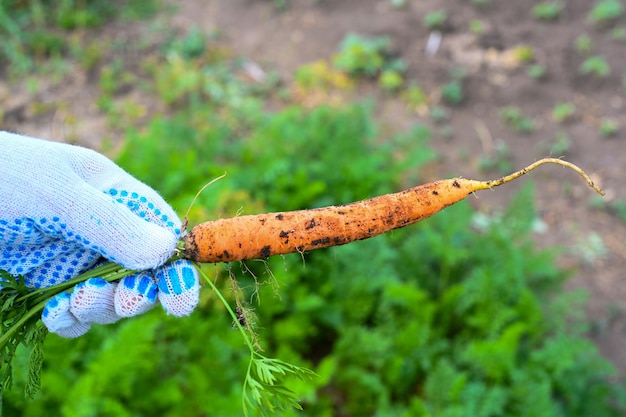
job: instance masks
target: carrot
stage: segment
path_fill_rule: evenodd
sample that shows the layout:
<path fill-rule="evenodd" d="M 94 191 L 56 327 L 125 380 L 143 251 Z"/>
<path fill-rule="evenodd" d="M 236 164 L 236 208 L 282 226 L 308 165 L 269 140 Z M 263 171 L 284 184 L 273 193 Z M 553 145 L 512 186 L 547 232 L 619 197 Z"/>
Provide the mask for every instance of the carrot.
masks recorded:
<path fill-rule="evenodd" d="M 371 237 L 418 222 L 435 214 L 443 209 L 464 199 L 473 192 L 499 186 L 517 178 L 545 163 L 555 163 L 572 169 L 581 175 L 593 189 L 602 195 L 605 195 L 579 167 L 563 160 L 552 158 L 544 158 L 513 174 L 491 181 L 479 181 L 460 178 L 441 180 L 411 188 L 406 190 L 340 206 L 332 206 L 314 209 L 241 216 L 205 222 L 194 227 L 184 238 L 183 257 L 198 262 L 229 262 L 270 257 L 274 255 L 308 251 L 321 248 L 341 245 Z"/>

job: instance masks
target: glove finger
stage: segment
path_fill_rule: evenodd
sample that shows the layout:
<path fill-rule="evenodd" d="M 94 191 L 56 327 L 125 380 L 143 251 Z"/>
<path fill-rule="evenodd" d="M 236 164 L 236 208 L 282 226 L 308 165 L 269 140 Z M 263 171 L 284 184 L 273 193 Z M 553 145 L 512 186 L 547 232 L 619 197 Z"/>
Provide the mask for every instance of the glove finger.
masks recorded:
<path fill-rule="evenodd" d="M 62 293 L 55 296 L 48 301 L 45 306 L 42 313 L 42 320 L 44 324 L 50 332 L 55 333 L 62 337 L 69 338 L 73 338 L 78 337 L 86 333 L 90 329 L 91 324 L 78 321 L 70 312 L 70 294 L 66 293 Z"/>
<path fill-rule="evenodd" d="M 156 305 L 157 295 L 158 289 L 156 284 L 148 272 L 129 276 L 122 279 L 118 284 L 115 292 L 114 303 L 116 314 L 121 317 L 130 317 L 138 315 L 147 311 Z"/>
<path fill-rule="evenodd" d="M 77 147 L 66 147 L 67 159 L 74 172 L 83 182 L 73 190 L 78 198 L 89 206 L 84 214 L 90 227 L 81 224 L 75 230 L 87 231 L 86 238 L 100 247 L 100 252 L 106 257 L 132 269 L 142 270 L 155 268 L 163 264 L 172 254 L 176 246 L 176 242 L 181 233 L 181 222 L 175 212 L 156 191 L 127 173 L 121 168 L 103 155 L 88 149 Z M 73 212 L 67 223 L 75 219 L 81 221 Z M 108 204 L 102 205 L 104 198 Z M 94 217 L 98 218 L 94 226 Z"/>
<path fill-rule="evenodd" d="M 129 174 L 108 158 L 90 149 L 75 146 L 62 148 L 73 171 L 87 184 L 99 192 L 103 192 L 112 196 L 136 215 L 173 232 L 179 235 L 180 221 L 175 212 L 163 198 L 153 189 Z"/>
<path fill-rule="evenodd" d="M 76 285 L 72 293 L 70 303 L 70 312 L 80 321 L 88 323 L 109 324 L 115 322 L 121 318 L 115 313 L 114 301 L 115 291 L 117 284 L 108 282 L 101 278 L 92 278 Z"/>
<path fill-rule="evenodd" d="M 101 254 L 106 258 L 130 269 L 138 270 L 153 269 L 163 264 L 173 254 L 179 236 L 173 230 L 159 226 L 137 216 L 129 209 L 127 204 L 122 204 L 109 195 L 85 185 L 77 190 L 75 198 L 89 203 L 81 204 L 71 216 L 67 216 L 67 222 L 58 226 L 65 230 L 71 231 L 72 236 L 65 236 L 66 240 L 74 241 Z"/>
<path fill-rule="evenodd" d="M 194 310 L 198 303 L 199 299 L 199 275 L 192 263 L 186 260 L 177 260 L 157 269 L 155 275 L 156 280 L 159 291 L 158 296 L 159 300 L 168 314 L 180 317 L 189 315 Z"/>

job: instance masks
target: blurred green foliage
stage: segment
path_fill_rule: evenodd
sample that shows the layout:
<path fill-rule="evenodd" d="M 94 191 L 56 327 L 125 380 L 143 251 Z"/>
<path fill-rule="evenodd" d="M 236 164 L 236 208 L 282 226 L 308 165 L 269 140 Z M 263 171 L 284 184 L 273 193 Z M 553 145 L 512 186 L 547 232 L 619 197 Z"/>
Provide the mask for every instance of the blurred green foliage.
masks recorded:
<path fill-rule="evenodd" d="M 269 356 L 313 369 L 319 376 L 311 380 L 289 380 L 287 385 L 303 397 L 304 416 L 451 417 L 541 416 L 604 417 L 624 415 L 626 398 L 623 386 L 609 382 L 615 371 L 587 339 L 582 294 L 562 291 L 568 273 L 555 267 L 556 250 L 536 250 L 531 233 L 535 219 L 533 187 L 525 186 L 501 215 L 478 223 L 471 207 L 464 201 L 419 224 L 380 237 L 335 248 L 253 262 L 203 267 L 234 306 L 230 277 L 236 278 L 253 313 L 260 344 Z M 213 59 L 201 34 L 191 31 L 187 37 L 169 48 L 167 58 L 151 67 L 156 99 L 167 105 L 171 113 L 150 120 L 143 128 L 127 128 L 125 147 L 116 159 L 122 167 L 157 189 L 182 216 L 199 188 L 226 171 L 228 176 L 205 189 L 188 215 L 191 223 L 255 212 L 308 208 L 345 203 L 397 190 L 420 182 L 419 169 L 436 155 L 428 148 L 429 128 L 419 124 L 405 132 L 381 132 L 373 121 L 375 108 L 369 104 L 313 108 L 288 107 L 272 113 L 265 110 L 257 87 L 237 79 L 237 62 Z M 242 383 L 250 356 L 224 307 L 206 287 L 197 310 L 187 319 L 168 318 L 160 309 L 110 326 L 98 326 L 78 340 L 65 340 L 52 335 L 47 340 L 40 398 L 28 404 L 23 398 L 24 375 L 16 371 L 15 388 L 3 399 L 6 416 L 234 416 L 242 415 Z M 381 63 L 361 63 L 359 49 L 353 45 L 346 65 L 358 72 L 379 71 Z M 29 353 L 22 350 L 14 367 L 24 368 Z M 105 89 L 113 95 L 115 84 Z"/>
<path fill-rule="evenodd" d="M 593 23 L 599 26 L 605 26 L 619 18 L 624 14 L 624 7 L 620 1 L 621 0 L 597 0 L 588 14 L 588 19 Z"/>
<path fill-rule="evenodd" d="M 554 21 L 558 20 L 561 16 L 564 9 L 564 5 L 558 1 L 546 1 L 536 4 L 532 9 L 532 14 L 535 19 L 547 21 Z"/>
<path fill-rule="evenodd" d="M 390 39 L 385 37 L 377 37 L 371 38 L 352 33 L 347 35 L 340 45 L 340 50 L 334 58 L 334 65 L 338 68 L 344 70 L 352 75 L 357 75 L 374 76 L 384 67 L 388 57 L 390 45 Z"/>
<path fill-rule="evenodd" d="M 590 56 L 581 63 L 579 67 L 578 72 L 583 75 L 588 75 L 599 78 L 605 78 L 609 76 L 611 72 L 611 68 L 606 59 L 602 56 Z"/>

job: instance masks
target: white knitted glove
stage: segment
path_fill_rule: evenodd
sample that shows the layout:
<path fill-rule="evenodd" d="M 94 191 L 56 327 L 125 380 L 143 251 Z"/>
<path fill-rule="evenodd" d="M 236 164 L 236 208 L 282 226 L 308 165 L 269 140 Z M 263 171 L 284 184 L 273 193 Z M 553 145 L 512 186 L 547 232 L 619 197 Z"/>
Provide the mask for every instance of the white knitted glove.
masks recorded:
<path fill-rule="evenodd" d="M 181 260 L 162 266 L 173 253 L 180 235 L 181 222 L 169 205 L 152 189 L 131 176 L 105 157 L 89 149 L 31 138 L 6 132 L 0 132 L 0 261 L 0 269 L 23 277 L 27 286 L 41 288 L 64 282 L 91 268 L 104 258 L 131 269 L 145 272 L 128 277 L 117 283 L 109 283 L 97 277 L 76 286 L 71 294 L 62 294 L 52 299 L 43 311 L 43 321 L 50 330 L 65 337 L 75 337 L 85 333 L 93 323 L 111 323 L 122 317 L 137 315 L 152 307 L 158 299 L 168 313 L 178 316 L 189 315 L 198 303 L 199 282 L 197 272 L 190 262 Z"/>

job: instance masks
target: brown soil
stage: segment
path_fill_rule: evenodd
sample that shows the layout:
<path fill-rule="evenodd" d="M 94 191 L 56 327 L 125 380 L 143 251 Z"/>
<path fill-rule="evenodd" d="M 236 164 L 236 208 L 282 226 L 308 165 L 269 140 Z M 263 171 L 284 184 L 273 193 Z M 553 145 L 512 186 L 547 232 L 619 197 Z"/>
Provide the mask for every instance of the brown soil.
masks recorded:
<path fill-rule="evenodd" d="M 356 93 L 363 97 L 375 96 L 381 126 L 404 129 L 417 122 L 432 124 L 435 135 L 431 144 L 443 157 L 432 176 L 458 175 L 479 179 L 499 175 L 479 170 L 478 159 L 493 155 L 500 143 L 510 147 L 514 169 L 549 154 L 557 132 L 565 132 L 571 143 L 564 157 L 584 168 L 607 192 L 606 201 L 626 200 L 626 118 L 625 105 L 626 41 L 612 38 L 610 30 L 596 28 L 587 21 L 587 14 L 593 3 L 586 0 L 567 0 L 562 18 L 555 22 L 540 22 L 530 14 L 537 1 L 492 2 L 492 6 L 483 10 L 464 0 L 407 0 L 404 9 L 392 8 L 390 0 L 290 0 L 288 9 L 279 10 L 271 0 L 194 0 L 172 3 L 178 8 L 166 23 L 179 31 L 192 27 L 222 34 L 222 39 L 235 54 L 250 59 L 266 71 L 276 72 L 282 81 L 288 84 L 299 65 L 322 59 L 330 59 L 348 32 L 368 36 L 387 36 L 392 40 L 394 52 L 408 64 L 406 78 L 417 82 L 429 95 L 433 104 L 439 102 L 440 86 L 449 81 L 452 68 L 465 68 L 464 99 L 460 106 L 446 107 L 450 116 L 445 126 L 432 123 L 429 117 L 396 98 L 383 95 L 365 82 Z M 593 209 L 587 204 L 594 193 L 572 171 L 546 166 L 531 175 L 537 184 L 537 207 L 547 229 L 537 237 L 541 245 L 563 244 L 569 249 L 559 262 L 577 270 L 568 287 L 586 289 L 590 292 L 589 314 L 595 324 L 593 337 L 604 355 L 626 373 L 626 224 L 608 209 Z M 98 90 L 91 76 L 76 71 L 77 76 L 61 86 L 40 84 L 37 100 L 50 106 L 46 111 L 32 109 L 32 96 L 24 86 L 11 86 L 0 81 L 0 99 L 4 113 L 4 128 L 58 140 L 71 139 L 96 148 L 104 136 L 114 143 L 117 138 L 108 130 L 104 116 L 95 107 Z M 607 78 L 582 76 L 577 69 L 586 57 L 573 46 L 576 38 L 585 32 L 593 40 L 593 55 L 604 55 L 612 70 Z M 430 32 L 422 23 L 426 13 L 445 8 L 450 21 L 443 34 L 441 46 L 433 57 L 426 57 L 424 51 Z M 498 113 L 505 106 L 515 106 L 534 119 L 537 129 L 529 134 L 516 133 L 502 124 Z M 502 209 L 521 183 L 516 183 L 494 192 L 481 192 L 473 203 L 482 210 L 495 211 Z M 547 74 L 539 81 L 526 75 L 527 64 L 516 62 L 511 51 L 518 45 L 530 45 L 535 51 L 534 63 L 544 66 Z M 573 118 L 562 125 L 552 120 L 551 111 L 557 102 L 573 102 L 577 110 Z M 584 260 L 579 251 L 589 245 L 596 233 L 602 240 L 606 253 Z M 123 41 L 137 36 L 143 26 L 126 27 L 116 24 L 106 29 Z M 616 120 L 622 129 L 610 138 L 599 134 L 600 121 L 606 118 Z M 471 20 L 481 20 L 485 31 L 478 36 L 469 30 Z M 626 25 L 624 18 L 616 25 Z"/>

